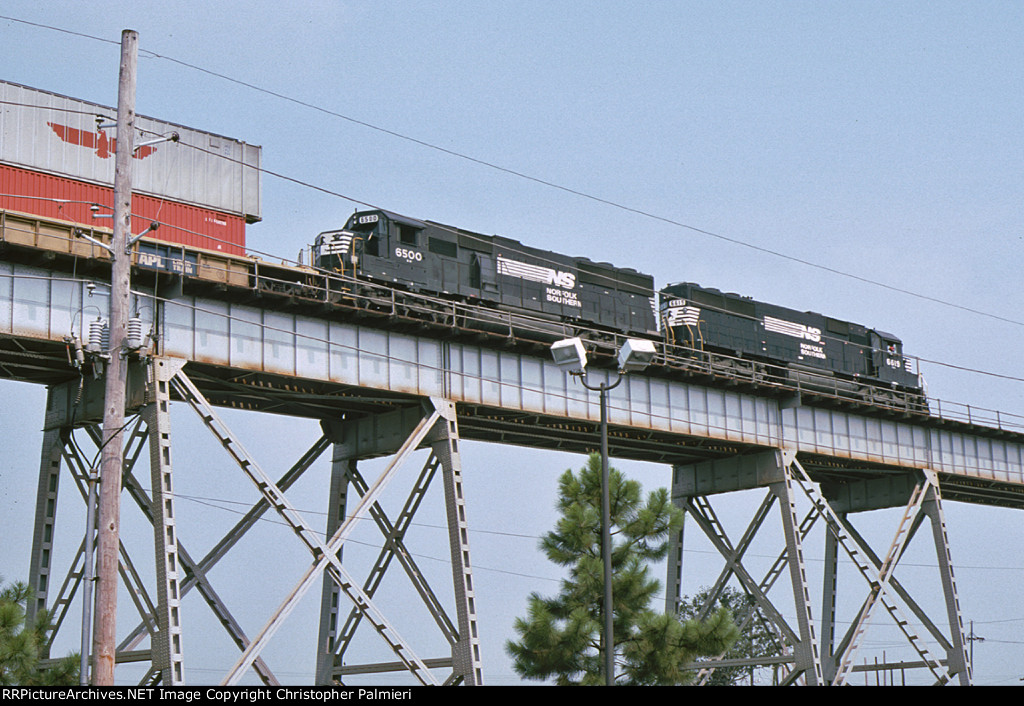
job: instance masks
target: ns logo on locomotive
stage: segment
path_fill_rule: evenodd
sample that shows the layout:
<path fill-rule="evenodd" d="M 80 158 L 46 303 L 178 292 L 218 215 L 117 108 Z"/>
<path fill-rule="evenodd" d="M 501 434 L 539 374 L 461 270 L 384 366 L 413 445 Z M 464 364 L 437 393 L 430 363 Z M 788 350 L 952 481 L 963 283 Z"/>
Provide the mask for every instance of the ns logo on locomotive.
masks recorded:
<path fill-rule="evenodd" d="M 923 384 L 912 360 L 903 356 L 901 340 L 891 334 L 810 312 L 800 312 L 690 283 L 670 284 L 655 295 L 654 278 L 631 269 L 534 248 L 501 236 L 480 234 L 430 221 L 422 221 L 381 210 L 355 212 L 342 229 L 319 234 L 313 246 L 313 265 L 320 269 L 513 312 L 590 329 L 660 339 L 675 356 L 703 361 L 712 372 L 750 378 L 781 380 L 808 388 L 836 392 L 871 402 L 927 410 Z"/>

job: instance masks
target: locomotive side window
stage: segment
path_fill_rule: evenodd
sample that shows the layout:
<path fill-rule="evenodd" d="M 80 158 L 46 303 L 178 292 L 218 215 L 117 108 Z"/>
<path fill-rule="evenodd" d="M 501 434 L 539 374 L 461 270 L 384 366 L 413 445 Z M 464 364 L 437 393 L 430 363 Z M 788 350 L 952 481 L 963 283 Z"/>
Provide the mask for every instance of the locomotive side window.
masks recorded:
<path fill-rule="evenodd" d="M 379 256 L 379 244 L 380 240 L 376 235 L 371 233 L 362 242 L 363 253 L 372 256 Z"/>
<path fill-rule="evenodd" d="M 725 311 L 724 297 L 702 290 L 696 289 L 691 292 L 690 297 L 693 301 L 719 311 Z"/>
<path fill-rule="evenodd" d="M 744 299 L 726 298 L 724 303 L 727 311 L 738 315 L 748 319 L 756 319 L 756 313 L 754 302 Z"/>
<path fill-rule="evenodd" d="M 849 323 L 830 318 L 826 318 L 826 330 L 841 337 L 846 338 L 850 336 L 850 327 Z"/>
<path fill-rule="evenodd" d="M 417 239 L 418 229 L 417 229 L 405 224 L 397 223 L 399 242 L 405 245 L 417 245 Z"/>

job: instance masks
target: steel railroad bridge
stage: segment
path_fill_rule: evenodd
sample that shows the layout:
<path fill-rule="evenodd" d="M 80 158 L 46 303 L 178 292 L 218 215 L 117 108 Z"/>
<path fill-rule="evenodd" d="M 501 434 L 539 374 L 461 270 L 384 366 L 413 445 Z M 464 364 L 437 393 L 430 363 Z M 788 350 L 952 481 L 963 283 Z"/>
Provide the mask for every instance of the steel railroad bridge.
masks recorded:
<path fill-rule="evenodd" d="M 125 444 L 125 491 L 154 524 L 155 590 L 147 589 L 125 552 L 121 574 L 139 596 L 140 623 L 119 645 L 118 660 L 149 662 L 148 683 L 181 684 L 185 678 L 180 601 L 193 588 L 203 596 L 240 650 L 238 660 L 222 681 L 233 685 L 251 668 L 266 685 L 279 681 L 260 653 L 299 599 L 319 585 L 321 598 L 317 683 L 337 683 L 351 674 L 404 669 L 416 683 L 483 683 L 458 443 L 460 438 L 586 453 L 598 447 L 599 400 L 551 363 L 546 345 L 509 334 L 440 330 L 397 311 L 349 311 L 303 304 L 290 296 L 200 286 L 180 277 L 164 283 L 138 270 L 133 305 L 156 338 L 131 357 L 128 410 L 139 414 Z M 937 684 L 972 682 L 943 513 L 943 500 L 1024 507 L 1024 430 L 1003 416 L 981 419 L 871 405 L 769 381 L 730 379 L 679 368 L 667 355 L 644 374 L 630 374 L 609 394 L 611 456 L 672 465 L 672 497 L 721 553 L 726 565 L 710 598 L 733 578 L 772 622 L 782 655 L 773 659 L 789 684 L 847 684 L 870 619 L 888 612 L 919 658 L 900 666 L 926 669 Z M 25 245 L 26 232 L 57 232 L 68 224 L 21 216 L 0 222 L 0 376 L 48 386 L 30 578 L 37 595 L 30 612 L 49 606 L 62 618 L 85 573 L 82 549 L 64 579 L 52 565 L 53 547 L 71 533 L 59 532 L 53 510 L 64 464 L 85 497 L 91 472 L 74 434 L 101 446 L 102 358 L 89 353 L 77 365 L 73 338 L 86 339 L 86 310 L 107 311 L 109 263 L 97 258 L 62 257 Z M 174 509 L 172 449 L 183 442 L 170 431 L 168 411 L 171 402 L 191 406 L 263 498 L 205 557 L 190 556 L 178 539 Z M 246 635 L 210 582 L 208 572 L 264 513 L 277 513 L 309 551 L 311 565 L 258 635 Z M 237 407 L 320 420 L 324 435 L 279 479 L 271 478 L 217 414 L 219 407 Z M 428 585 L 403 543 L 420 500 L 437 471 L 443 479 L 452 567 L 453 615 Z M 419 655 L 413 641 L 397 632 L 374 594 L 386 570 L 405 571 L 452 649 L 443 655 Z M 932 620 L 893 574 L 904 551 L 923 525 L 935 548 L 946 615 Z M 327 527 L 316 527 L 288 500 L 287 488 L 324 453 L 330 453 L 332 473 Z M 377 523 L 386 545 L 366 578 L 351 576 L 340 551 L 359 521 Z M 710 502 L 715 495 L 760 488 L 765 498 L 740 539 L 729 538 Z M 840 635 L 835 620 L 840 557 L 848 558 L 864 580 L 865 598 L 851 627 Z M 875 550 L 850 521 L 859 512 L 881 508 L 903 509 L 890 546 Z M 369 624 L 395 655 L 393 663 L 355 664 L 346 649 L 363 623 Z M 780 529 L 783 548 L 765 576 L 754 575 L 743 563 L 754 537 Z M 821 601 L 812 600 L 805 545 L 816 522 L 825 527 Z M 676 609 L 680 596 L 683 533 L 674 538 L 669 564 L 668 609 Z M 377 501 L 387 483 L 406 484 L 408 502 L 398 517 L 388 517 Z M 416 448 L 430 448 L 429 459 L 412 481 L 397 473 Z M 601 365 L 617 342 L 594 339 L 598 362 L 590 377 L 611 380 L 615 370 Z M 150 457 L 151 497 L 132 473 L 147 444 Z M 358 461 L 391 457 L 378 478 L 363 478 Z M 765 521 L 775 506 L 782 522 L 770 531 Z"/>

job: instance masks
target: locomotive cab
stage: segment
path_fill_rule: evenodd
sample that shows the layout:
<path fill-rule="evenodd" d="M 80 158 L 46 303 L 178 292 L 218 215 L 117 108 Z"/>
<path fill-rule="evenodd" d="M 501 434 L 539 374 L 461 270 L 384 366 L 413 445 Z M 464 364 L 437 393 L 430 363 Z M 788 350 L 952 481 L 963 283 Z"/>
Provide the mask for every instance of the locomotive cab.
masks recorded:
<path fill-rule="evenodd" d="M 893 335 L 880 331 L 871 331 L 872 364 L 874 369 L 874 374 L 881 380 L 904 385 L 913 384 L 913 372 L 910 368 L 910 361 L 906 360 L 903 355 L 901 340 Z"/>
<path fill-rule="evenodd" d="M 408 270 L 424 263 L 424 258 L 421 249 L 425 223 L 382 211 L 365 211 L 353 213 L 342 230 L 323 232 L 317 237 L 314 249 L 314 261 L 316 266 L 333 271 L 350 272 L 354 275 L 360 274 L 388 281 L 401 280 L 418 281 Z"/>
<path fill-rule="evenodd" d="M 371 256 L 380 256 L 380 241 L 382 237 L 386 237 L 386 226 L 376 217 L 370 219 L 354 214 L 346 224 L 346 228 L 357 235 L 359 253 Z"/>

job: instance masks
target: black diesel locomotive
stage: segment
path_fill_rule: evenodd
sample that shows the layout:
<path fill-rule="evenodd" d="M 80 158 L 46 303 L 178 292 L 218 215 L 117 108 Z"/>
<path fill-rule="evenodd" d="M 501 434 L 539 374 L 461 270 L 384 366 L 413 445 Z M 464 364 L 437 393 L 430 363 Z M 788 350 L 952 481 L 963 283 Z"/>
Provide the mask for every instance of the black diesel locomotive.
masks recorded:
<path fill-rule="evenodd" d="M 420 221 L 379 210 L 353 213 L 343 229 L 319 234 L 313 246 L 313 262 L 316 267 L 374 281 L 398 286 L 412 291 L 446 295 L 472 303 L 481 302 L 506 311 L 524 312 L 540 318 L 595 326 L 613 331 L 625 331 L 656 335 L 657 327 L 653 308 L 654 278 L 632 270 L 528 247 L 514 240 L 494 235 L 483 235 L 429 221 Z"/>
<path fill-rule="evenodd" d="M 319 234 L 313 247 L 313 263 L 319 269 L 350 275 L 349 281 L 368 280 L 422 293 L 434 294 L 569 325 L 551 332 L 554 336 L 573 335 L 574 327 L 661 338 L 685 371 L 702 370 L 715 376 L 819 391 L 863 401 L 917 410 L 927 409 L 923 387 L 912 360 L 903 356 L 901 340 L 890 334 L 809 312 L 800 312 L 688 283 L 672 285 L 660 291 L 660 322 L 655 320 L 654 278 L 632 270 L 533 248 L 500 236 L 482 234 L 376 210 L 353 213 L 343 229 Z M 702 365 L 689 366 L 685 361 L 696 361 Z"/>
<path fill-rule="evenodd" d="M 904 357 L 901 340 L 891 334 L 810 312 L 801 312 L 690 283 L 669 285 L 660 291 L 660 313 L 665 340 L 698 352 L 706 352 L 720 369 L 730 369 L 740 377 L 756 376 L 799 383 L 803 388 L 854 396 L 874 403 L 895 404 L 917 410 L 926 409 L 923 387 L 913 359 Z"/>

